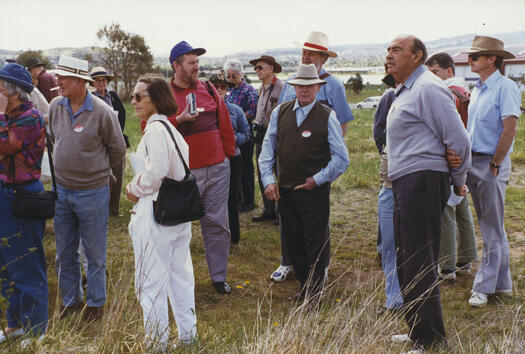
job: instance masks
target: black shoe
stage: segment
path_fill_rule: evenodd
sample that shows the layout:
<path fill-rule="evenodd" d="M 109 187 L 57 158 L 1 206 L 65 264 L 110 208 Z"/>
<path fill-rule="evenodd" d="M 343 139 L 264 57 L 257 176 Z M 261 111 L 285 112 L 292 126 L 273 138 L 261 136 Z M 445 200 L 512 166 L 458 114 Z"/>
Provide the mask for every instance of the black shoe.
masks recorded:
<path fill-rule="evenodd" d="M 251 211 L 255 209 L 255 204 L 251 203 L 253 204 L 245 205 L 241 205 L 240 210 L 240 212 L 247 212 Z"/>
<path fill-rule="evenodd" d="M 77 304 L 69 306 L 60 306 L 59 319 L 63 319 L 64 318 L 68 315 L 74 312 L 79 311 L 83 309 L 84 305 L 83 301 L 79 301 Z"/>
<path fill-rule="evenodd" d="M 231 292 L 231 288 L 228 284 L 228 283 L 224 281 L 225 282 L 214 282 L 213 285 L 218 293 L 223 294 L 228 294 Z"/>
<path fill-rule="evenodd" d="M 103 307 L 99 307 L 87 306 L 85 311 L 83 315 L 85 321 L 90 322 L 95 321 L 99 319 L 103 316 Z"/>
<path fill-rule="evenodd" d="M 275 220 L 277 217 L 275 213 L 269 214 L 264 214 L 263 212 L 263 214 L 256 216 L 252 217 L 251 221 L 252 220 L 254 222 L 261 222 L 269 220 Z"/>

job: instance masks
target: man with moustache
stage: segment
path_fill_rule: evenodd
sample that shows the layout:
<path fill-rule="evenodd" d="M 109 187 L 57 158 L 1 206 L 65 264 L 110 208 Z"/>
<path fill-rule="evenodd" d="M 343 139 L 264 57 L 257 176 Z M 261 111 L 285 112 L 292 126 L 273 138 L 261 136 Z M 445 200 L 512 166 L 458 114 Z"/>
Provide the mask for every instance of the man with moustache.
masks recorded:
<path fill-rule="evenodd" d="M 277 63 L 274 57 L 267 55 L 263 55 L 250 61 L 262 83 L 258 93 L 258 100 L 254 127 L 255 133 L 256 161 L 259 158 L 262 147 L 262 143 L 268 127 L 271 113 L 277 105 L 283 86 L 282 80 L 278 79 L 276 75 L 282 71 L 281 65 Z M 257 222 L 276 219 L 275 201 L 267 199 L 264 193 L 264 187 L 262 183 L 260 169 L 257 163 L 257 168 L 259 185 L 262 196 L 264 207 L 262 214 L 257 216 L 252 217 L 252 221 Z"/>
<path fill-rule="evenodd" d="M 398 278 L 406 308 L 405 318 L 410 329 L 408 334 L 396 335 L 391 338 L 395 341 L 412 341 L 414 351 L 428 350 L 435 342 L 446 343 L 440 300 L 437 271 L 442 213 L 450 194 L 450 184 L 454 184 L 454 192 L 459 195 L 466 195 L 465 179 L 470 165 L 470 143 L 456 108 L 452 94 L 442 81 L 426 69 L 424 64 L 427 56 L 426 48 L 421 40 L 413 36 L 399 36 L 391 42 L 386 56 L 388 71 L 399 84 L 395 90 L 395 98 L 387 118 L 387 146 L 389 157 L 388 176 L 392 181 L 394 204 L 394 234 L 397 257 Z M 447 147 L 455 152 L 464 160 L 458 168 L 449 168 L 446 156 Z"/>
<path fill-rule="evenodd" d="M 302 46 L 302 56 L 301 60 L 302 64 L 314 64 L 318 72 L 319 78 L 326 82 L 319 90 L 315 98 L 319 102 L 333 109 L 340 124 L 343 131 L 343 137 L 346 132 L 346 123 L 354 119 L 347 101 L 345 87 L 341 81 L 328 73 L 323 69 L 323 65 L 328 59 L 337 57 L 336 53 L 329 50 L 329 40 L 327 35 L 322 32 L 312 31 Z M 281 263 L 277 269 L 271 274 L 270 278 L 277 282 L 283 282 L 293 270 L 289 253 L 283 241 L 283 236 L 281 233 Z M 293 86 L 285 82 L 278 102 L 279 104 L 296 99 L 296 93 Z M 292 80 L 297 77 L 294 75 L 288 80 Z"/>
<path fill-rule="evenodd" d="M 179 108 L 179 115 L 169 117 L 170 122 L 174 125 L 185 139 L 189 146 L 189 167 L 196 178 L 202 202 L 206 213 L 200 220 L 205 251 L 208 267 L 212 283 L 217 292 L 223 294 L 230 294 L 231 288 L 226 281 L 228 257 L 231 239 L 229 226 L 228 209 L 229 180 L 230 176 L 229 158 L 235 155 L 235 139 L 227 107 L 213 85 L 198 80 L 199 66 L 199 61 L 198 57 L 207 51 L 203 48 L 194 48 L 185 41 L 181 41 L 172 48 L 170 55 L 170 62 L 175 74 L 170 83 L 172 89 Z M 203 110 L 194 115 L 189 114 L 185 96 L 195 93 L 196 107 Z"/>

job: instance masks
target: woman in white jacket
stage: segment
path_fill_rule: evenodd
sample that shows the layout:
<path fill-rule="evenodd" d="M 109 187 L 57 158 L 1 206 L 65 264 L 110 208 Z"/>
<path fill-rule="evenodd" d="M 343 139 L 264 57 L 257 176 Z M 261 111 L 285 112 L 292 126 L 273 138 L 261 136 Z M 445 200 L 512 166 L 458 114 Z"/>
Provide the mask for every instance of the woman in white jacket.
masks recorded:
<path fill-rule="evenodd" d="M 169 86 L 162 78 L 149 76 L 139 79 L 133 93 L 132 103 L 138 117 L 146 122 L 144 133 L 132 162 L 135 172 L 134 178 L 126 187 L 126 195 L 131 201 L 136 202 L 132 212 L 129 229 L 133 244 L 135 259 L 135 289 L 143 311 L 145 331 L 150 345 L 159 345 L 164 349 L 168 349 L 169 330 L 168 307 L 168 297 L 177 324 L 179 339 L 182 343 L 189 344 L 196 339 L 196 322 L 194 292 L 194 276 L 190 252 L 191 222 L 179 224 L 174 226 L 163 226 L 155 222 L 152 203 L 157 197 L 163 179 L 167 177 L 181 181 L 185 175 L 185 169 L 167 129 L 160 121 L 167 122 L 182 154 L 188 165 L 188 146 L 181 135 L 168 121 L 167 116 L 177 113 L 177 105 Z"/>

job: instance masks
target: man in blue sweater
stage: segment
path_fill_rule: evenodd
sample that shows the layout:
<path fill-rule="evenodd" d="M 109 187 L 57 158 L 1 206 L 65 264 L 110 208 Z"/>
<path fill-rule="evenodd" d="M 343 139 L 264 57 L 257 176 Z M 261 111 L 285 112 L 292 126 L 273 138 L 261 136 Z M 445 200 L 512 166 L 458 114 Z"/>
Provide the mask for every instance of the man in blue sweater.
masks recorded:
<path fill-rule="evenodd" d="M 388 177 L 392 180 L 394 201 L 394 233 L 397 256 L 398 276 L 404 302 L 407 306 L 406 321 L 410 328 L 410 335 L 398 335 L 391 337 L 395 341 L 412 341 L 415 350 L 429 349 L 435 342 L 446 343 L 440 300 L 437 270 L 442 212 L 450 195 L 450 184 L 454 184 L 454 192 L 459 195 L 466 195 L 465 179 L 471 162 L 469 140 L 456 108 L 452 94 L 442 81 L 426 69 L 424 64 L 427 56 L 426 48 L 422 41 L 413 36 L 401 36 L 394 39 L 388 48 L 387 60 L 388 70 L 399 84 L 395 90 L 396 97 L 390 109 L 387 120 L 387 147 L 389 156 Z M 449 168 L 446 156 L 447 148 L 455 151 L 464 160 L 458 168 Z"/>

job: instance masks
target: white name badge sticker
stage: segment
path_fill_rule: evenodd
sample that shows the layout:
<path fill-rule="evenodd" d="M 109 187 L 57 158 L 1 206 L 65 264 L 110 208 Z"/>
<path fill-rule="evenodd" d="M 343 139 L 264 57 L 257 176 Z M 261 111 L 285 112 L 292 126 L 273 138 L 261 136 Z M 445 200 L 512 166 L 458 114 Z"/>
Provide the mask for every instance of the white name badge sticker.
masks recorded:
<path fill-rule="evenodd" d="M 311 136 L 311 131 L 308 130 L 304 130 L 301 134 L 304 138 L 307 138 Z"/>
<path fill-rule="evenodd" d="M 72 129 L 76 132 L 79 133 L 83 131 L 84 127 L 83 125 L 77 125 Z"/>

